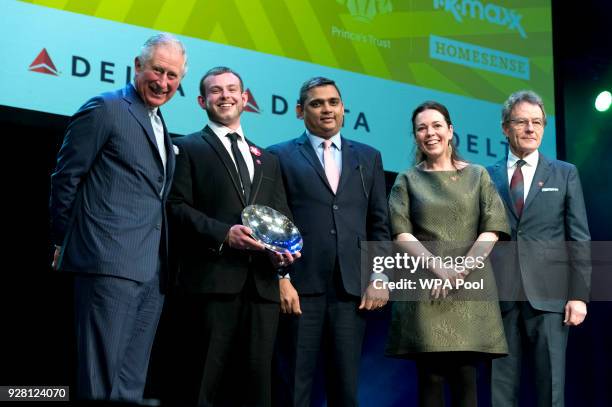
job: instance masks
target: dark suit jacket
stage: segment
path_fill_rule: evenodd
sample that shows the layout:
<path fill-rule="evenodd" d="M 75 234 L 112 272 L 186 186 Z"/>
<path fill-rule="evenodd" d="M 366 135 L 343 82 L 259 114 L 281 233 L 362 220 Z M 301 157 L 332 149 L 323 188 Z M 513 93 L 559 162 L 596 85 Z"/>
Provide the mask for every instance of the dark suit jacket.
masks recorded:
<path fill-rule="evenodd" d="M 279 158 L 289 204 L 294 220 L 304 239 L 302 258 L 290 268 L 292 283 L 300 294 L 324 293 L 327 288 L 329 275 L 334 269 L 337 258 L 345 291 L 358 297 L 362 295 L 360 264 L 361 257 L 360 246 L 362 241 L 386 241 L 390 239 L 388 225 L 388 211 L 381 155 L 377 150 L 364 144 L 342 138 L 342 170 L 337 192 L 334 196 L 323 168 L 306 134 L 300 137 L 274 146 L 267 149 Z"/>
<path fill-rule="evenodd" d="M 220 249 L 232 225 L 241 224 L 241 211 L 249 204 L 267 205 L 289 216 L 278 160 L 274 156 L 248 142 L 251 147 L 255 170 L 249 202 L 245 202 L 241 190 L 238 172 L 228 152 L 213 131 L 208 126 L 202 131 L 174 140 L 178 150 L 175 180 L 169 198 L 169 210 L 171 221 L 171 236 L 175 240 L 179 283 L 189 291 L 203 293 L 238 293 L 243 289 L 249 270 L 252 270 L 259 295 L 271 301 L 279 302 L 279 292 L 277 274 L 270 262 L 267 253 L 256 253 L 234 250 L 227 247 Z"/>
<path fill-rule="evenodd" d="M 533 307 L 539 310 L 553 312 L 563 312 L 564 306 L 567 300 L 588 300 L 589 294 L 591 267 L 589 262 L 590 256 L 590 236 L 580 180 L 575 166 L 559 160 L 550 160 L 540 154 L 534 177 L 520 219 L 517 215 L 511 201 L 507 171 L 506 158 L 487 168 L 504 202 L 511 229 L 511 239 L 516 242 L 510 250 L 505 250 L 504 256 L 494 261 L 496 273 L 501 284 L 510 285 L 518 280 L 515 274 L 519 269 L 525 295 Z M 500 287 L 500 295 L 503 300 L 507 291 L 507 287 Z M 509 308 L 512 304 L 501 302 L 502 310 Z"/>
<path fill-rule="evenodd" d="M 167 161 L 165 175 L 147 109 L 131 84 L 122 89 L 95 97 L 85 103 L 71 119 L 58 155 L 57 167 L 51 177 L 51 196 L 52 238 L 54 243 L 63 247 L 60 266 L 62 270 L 119 276 L 141 282 L 151 280 L 157 273 L 161 255 L 163 269 L 167 256 L 165 202 L 174 172 L 174 156 L 170 139 L 164 124 Z M 159 195 L 164 186 L 164 194 Z"/>

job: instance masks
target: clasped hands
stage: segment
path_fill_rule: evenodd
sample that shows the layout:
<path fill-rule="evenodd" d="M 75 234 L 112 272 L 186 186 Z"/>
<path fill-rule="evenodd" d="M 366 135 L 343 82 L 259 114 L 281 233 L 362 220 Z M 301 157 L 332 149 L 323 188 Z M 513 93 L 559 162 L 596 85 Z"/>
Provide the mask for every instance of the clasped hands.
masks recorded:
<path fill-rule="evenodd" d="M 229 247 L 240 250 L 265 251 L 266 247 L 261 243 L 255 240 L 252 236 L 252 230 L 246 226 L 237 224 L 232 226 L 227 234 L 226 241 Z M 292 254 L 287 251 L 283 253 L 279 253 L 270 251 L 268 252 L 270 260 L 275 268 L 286 267 L 290 265 L 296 260 L 301 257 L 301 253 L 299 252 Z"/>
<path fill-rule="evenodd" d="M 430 291 L 431 297 L 435 299 L 446 298 L 450 292 L 450 291 L 458 289 L 458 281 L 466 278 L 468 273 L 465 271 L 459 272 L 452 268 L 446 267 L 438 268 L 433 271 L 437 278 L 441 280 L 442 284 L 438 285 L 434 285 Z M 452 286 L 452 289 L 447 288 L 448 284 Z"/>

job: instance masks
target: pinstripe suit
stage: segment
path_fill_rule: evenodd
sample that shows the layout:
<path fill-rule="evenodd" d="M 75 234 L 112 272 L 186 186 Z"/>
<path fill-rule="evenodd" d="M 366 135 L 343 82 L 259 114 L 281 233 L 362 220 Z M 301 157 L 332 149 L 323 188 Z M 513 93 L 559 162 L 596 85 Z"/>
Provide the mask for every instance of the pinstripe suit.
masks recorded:
<path fill-rule="evenodd" d="M 142 396 L 150 351 L 163 302 L 160 283 L 165 273 L 167 256 L 165 202 L 174 172 L 174 156 L 167 130 L 163 125 L 167 162 L 164 169 L 158 149 L 147 108 L 133 86 L 129 84 L 125 88 L 95 97 L 85 103 L 71 119 L 58 155 L 56 168 L 51 178 L 51 210 L 53 243 L 62 247 L 60 270 L 75 273 L 75 308 L 78 353 L 77 392 L 81 398 L 139 400 Z"/>

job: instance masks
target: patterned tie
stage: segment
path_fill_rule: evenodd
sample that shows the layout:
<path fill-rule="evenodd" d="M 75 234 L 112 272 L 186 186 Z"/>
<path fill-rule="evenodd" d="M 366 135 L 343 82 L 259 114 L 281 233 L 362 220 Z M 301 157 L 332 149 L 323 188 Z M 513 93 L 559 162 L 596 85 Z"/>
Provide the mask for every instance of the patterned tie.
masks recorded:
<path fill-rule="evenodd" d="M 241 182 L 244 196 L 246 201 L 248 202 L 250 194 L 251 188 L 251 181 L 249 172 L 245 161 L 238 147 L 237 141 L 239 136 L 237 133 L 228 133 L 227 136 L 231 142 L 231 150 L 237 167 Z"/>
<path fill-rule="evenodd" d="M 510 184 L 510 192 L 514 207 L 519 218 L 521 217 L 522 212 L 524 205 L 524 179 L 523 174 L 521 168 L 526 162 L 522 159 L 517 161 L 515 170 L 512 176 Z"/>
<path fill-rule="evenodd" d="M 336 193 L 339 182 L 340 175 L 338 167 L 336 162 L 333 157 L 331 150 L 332 141 L 329 138 L 322 143 L 324 148 L 323 152 L 323 156 L 324 168 L 326 176 L 334 194 Z"/>

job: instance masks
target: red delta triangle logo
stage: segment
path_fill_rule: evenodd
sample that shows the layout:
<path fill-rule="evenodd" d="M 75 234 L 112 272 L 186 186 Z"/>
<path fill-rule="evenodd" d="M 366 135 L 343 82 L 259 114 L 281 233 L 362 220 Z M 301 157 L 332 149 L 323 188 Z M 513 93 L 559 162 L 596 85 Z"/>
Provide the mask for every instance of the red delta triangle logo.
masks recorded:
<path fill-rule="evenodd" d="M 30 63 L 29 70 L 31 71 L 48 74 L 56 76 L 60 75 L 56 68 L 49 55 L 44 47 L 42 50 L 31 64 Z"/>
<path fill-rule="evenodd" d="M 244 111 L 249 112 L 260 113 L 260 110 L 258 105 L 253 95 L 250 90 L 249 88 L 245 91 L 247 95 L 247 100 L 246 104 L 244 108 Z"/>

